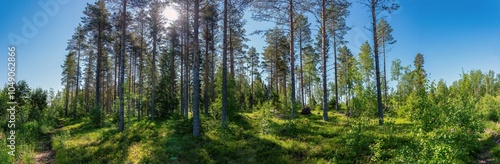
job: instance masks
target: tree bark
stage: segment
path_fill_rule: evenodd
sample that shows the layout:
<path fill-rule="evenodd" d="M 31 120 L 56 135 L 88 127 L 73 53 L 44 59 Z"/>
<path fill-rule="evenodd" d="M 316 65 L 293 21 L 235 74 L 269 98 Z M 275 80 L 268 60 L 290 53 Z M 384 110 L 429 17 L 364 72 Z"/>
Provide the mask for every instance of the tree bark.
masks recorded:
<path fill-rule="evenodd" d="M 101 70 L 102 46 L 102 28 L 100 22 L 98 25 L 98 29 L 97 48 L 97 57 L 96 76 L 96 86 L 95 101 L 95 105 L 99 107 L 100 107 L 100 92 Z"/>
<path fill-rule="evenodd" d="M 296 98 L 295 95 L 295 66 L 294 43 L 294 39 L 293 14 L 293 0 L 289 0 L 289 4 L 290 8 L 289 12 L 290 26 L 290 43 L 291 69 L 291 87 L 292 113 L 292 118 L 295 118 L 296 114 L 295 103 Z"/>
<path fill-rule="evenodd" d="M 199 5 L 200 1 L 199 0 L 195 0 L 194 5 L 194 58 L 193 82 L 194 87 L 193 90 L 194 90 L 193 99 L 193 135 L 196 136 L 200 136 L 200 118 L 199 113 L 200 88 L 199 71 L 200 67 L 199 58 L 199 47 L 200 47 L 198 38 L 199 32 Z"/>
<path fill-rule="evenodd" d="M 143 48 L 144 42 L 144 23 L 141 19 L 141 36 L 140 43 L 139 62 L 139 93 L 138 97 L 137 106 L 138 119 L 140 122 L 141 118 L 141 110 L 142 100 L 143 84 L 143 59 L 144 53 L 143 55 L 144 46 Z"/>
<path fill-rule="evenodd" d="M 223 58 L 222 65 L 223 63 L 222 70 L 222 119 L 222 127 L 225 128 L 227 127 L 226 119 L 227 111 L 227 16 L 228 0 L 224 0 L 223 23 Z"/>
<path fill-rule="evenodd" d="M 301 102 L 302 108 L 303 110 L 305 105 L 304 93 L 303 76 L 303 62 L 302 45 L 302 27 L 300 27 L 299 32 L 299 47 L 300 63 L 300 80 L 301 78 L 300 84 L 301 94 L 301 98 L 302 104 Z"/>
<path fill-rule="evenodd" d="M 380 76 L 379 59 L 379 55 L 377 38 L 376 15 L 376 7 L 377 3 L 375 0 L 371 0 L 371 7 L 372 25 L 373 29 L 372 30 L 373 33 L 374 49 L 376 72 L 376 81 L 377 95 L 378 111 L 379 121 L 379 125 L 383 125 L 383 109 L 382 104 Z"/>
<path fill-rule="evenodd" d="M 323 57 L 322 63 L 322 67 L 323 95 L 323 121 L 328 121 L 327 98 L 328 97 L 327 92 L 327 82 L 326 77 L 327 79 L 326 72 L 326 28 L 325 30 L 326 24 L 326 17 L 325 0 L 322 0 L 322 11 L 321 15 L 322 19 L 321 31 L 322 37 L 322 59 Z"/>
<path fill-rule="evenodd" d="M 334 51 L 334 67 L 335 75 L 334 73 L 335 87 L 335 107 L 336 111 L 340 110 L 338 108 L 339 99 L 338 98 L 338 84 L 337 63 L 337 41 L 335 29 L 333 29 L 333 35 Z"/>
<path fill-rule="evenodd" d="M 204 96 L 204 114 L 207 115 L 208 115 L 209 99 L 208 93 L 209 85 L 210 84 L 208 78 L 209 70 L 208 66 L 209 50 L 209 41 L 208 36 L 206 36 L 205 43 L 205 54 L 204 69 L 205 73 L 204 74 Z M 209 29 L 209 25 L 207 20 L 205 23 L 205 30 L 208 34 Z"/>
<path fill-rule="evenodd" d="M 123 8 L 122 12 L 123 16 L 122 19 L 122 23 L 120 47 L 120 69 L 119 96 L 120 101 L 119 118 L 120 118 L 119 125 L 119 131 L 123 131 L 124 129 L 124 86 L 125 66 L 125 34 L 126 24 L 125 20 L 126 10 L 126 1 L 128 0 L 123 0 Z"/>

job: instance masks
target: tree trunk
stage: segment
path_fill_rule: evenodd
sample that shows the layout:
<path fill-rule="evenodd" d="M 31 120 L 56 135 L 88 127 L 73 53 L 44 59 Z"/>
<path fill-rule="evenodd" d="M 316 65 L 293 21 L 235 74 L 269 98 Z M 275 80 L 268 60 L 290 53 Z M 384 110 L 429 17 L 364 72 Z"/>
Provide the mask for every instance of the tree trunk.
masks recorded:
<path fill-rule="evenodd" d="M 180 69 L 181 67 L 180 74 L 180 83 L 181 89 L 180 93 L 181 101 L 180 115 L 184 116 L 183 115 L 185 106 L 185 96 L 184 98 L 185 93 L 183 92 L 185 92 L 184 88 L 185 78 L 184 65 L 183 65 L 185 61 L 186 51 L 185 53 L 185 48 L 182 48 L 182 56 L 180 57 L 181 61 Z M 184 36 L 181 36 L 181 43 L 185 45 Z"/>
<path fill-rule="evenodd" d="M 304 93 L 303 76 L 303 62 L 302 45 L 302 27 L 300 27 L 299 32 L 299 47 L 300 63 L 300 79 L 301 79 L 300 84 L 301 94 L 302 108 L 303 110 L 305 105 Z"/>
<path fill-rule="evenodd" d="M 175 81 L 176 77 L 175 66 L 175 55 L 176 53 L 175 48 L 174 46 L 178 44 L 171 44 L 171 53 L 172 53 L 170 57 L 170 70 L 171 86 L 170 90 L 172 93 L 172 97 L 169 98 L 174 101 L 176 98 L 174 92 L 175 94 Z M 174 112 L 174 108 L 173 107 L 169 110 L 171 114 L 172 113 Z M 174 40 L 176 41 L 178 40 Z M 174 42 L 176 43 L 178 42 Z"/>
<path fill-rule="evenodd" d="M 95 104 L 96 106 L 100 107 L 100 90 L 101 70 L 101 62 L 102 44 L 102 28 L 100 23 L 98 26 L 98 30 L 97 47 L 97 57 L 96 76 L 96 87 L 95 100 Z"/>
<path fill-rule="evenodd" d="M 374 46 L 373 48 L 375 57 L 376 75 L 376 81 L 377 95 L 378 111 L 379 121 L 379 125 L 383 125 L 383 112 L 381 94 L 380 76 L 379 59 L 379 55 L 377 38 L 376 15 L 376 6 L 377 1 L 373 0 L 371 2 L 372 26 L 374 28 L 372 29 L 373 35 Z"/>
<path fill-rule="evenodd" d="M 386 54 L 385 43 L 386 45 L 385 41 L 385 37 L 383 37 L 383 45 L 382 43 L 383 49 L 383 59 L 384 69 L 383 67 L 384 75 L 384 97 L 385 103 L 384 107 L 386 111 L 387 109 L 388 102 L 387 93 L 388 89 L 387 82 L 386 65 Z"/>
<path fill-rule="evenodd" d="M 141 36 L 141 49 L 139 55 L 139 89 L 137 105 L 138 120 L 140 121 L 141 119 L 141 108 L 142 100 L 143 82 L 143 46 L 143 39 Z"/>
<path fill-rule="evenodd" d="M 186 13 L 185 32 L 185 60 L 184 58 L 185 66 L 184 71 L 185 71 L 184 91 L 184 99 L 185 99 L 184 103 L 185 103 L 183 112 L 184 116 L 187 120 L 188 116 L 189 100 L 189 82 L 190 84 L 189 77 L 189 3 L 186 3 Z"/>
<path fill-rule="evenodd" d="M 119 79 L 118 78 L 120 74 L 119 72 L 120 70 L 119 71 L 120 63 L 118 62 L 122 61 L 120 59 L 120 54 L 116 54 L 115 57 L 114 73 L 114 77 L 112 78 L 114 78 L 113 83 L 114 81 L 113 90 L 113 100 L 116 100 L 118 93 L 117 93 L 119 89 L 118 88 L 118 84 L 119 86 L 118 81 Z"/>
<path fill-rule="evenodd" d="M 199 59 L 199 47 L 200 47 L 198 38 L 199 30 L 199 5 L 200 1 L 199 0 L 195 0 L 194 5 L 194 58 L 194 65 L 193 76 L 194 86 L 193 91 L 194 89 L 193 102 L 193 135 L 196 136 L 200 136 L 200 126 L 199 105 L 200 89 L 199 70 L 200 66 Z"/>
<path fill-rule="evenodd" d="M 234 66 L 234 48 L 232 36 L 233 35 L 233 31 L 230 27 L 228 30 L 229 30 L 229 46 L 230 62 L 230 78 L 234 79 L 233 78 L 235 77 Z M 229 22 L 229 26 L 233 25 L 232 24 L 232 22 Z"/>
<path fill-rule="evenodd" d="M 211 83 L 210 87 L 211 91 L 211 102 L 214 102 L 215 100 L 215 91 L 214 87 L 215 81 L 215 28 L 216 22 L 212 21 L 211 28 L 211 34 L 212 39 L 211 46 L 211 55 L 212 53 L 211 60 Z"/>
<path fill-rule="evenodd" d="M 326 17 L 325 0 L 323 0 L 322 3 L 322 11 L 321 15 L 322 19 L 321 31 L 322 35 L 322 67 L 323 95 L 323 121 L 328 121 L 327 98 L 327 82 L 326 77 L 327 79 L 326 72 L 326 44 L 326 28 L 325 30 L 326 24 Z"/>
<path fill-rule="evenodd" d="M 290 43 L 291 69 L 291 92 L 292 118 L 295 118 L 296 114 L 295 103 L 296 98 L 295 95 L 295 66 L 294 43 L 294 39 L 293 14 L 293 1 L 291 0 L 289 0 L 289 4 L 290 8 L 289 12 L 290 26 Z"/>
<path fill-rule="evenodd" d="M 343 56 L 345 57 L 344 60 L 347 64 L 346 65 L 345 73 L 346 89 L 346 111 L 349 112 L 350 112 L 349 107 L 349 101 L 350 87 L 348 81 L 350 80 L 348 80 L 349 78 L 348 71 L 350 67 L 350 62 L 348 60 L 347 55 Z"/>
<path fill-rule="evenodd" d="M 85 99 L 84 97 L 85 101 L 84 99 L 85 103 L 85 108 L 87 115 L 89 112 L 89 96 L 90 98 L 89 93 L 90 95 L 89 91 L 89 87 L 90 79 L 86 78 L 85 83 Z M 90 67 L 90 65 L 88 66 Z M 92 68 L 88 68 L 90 69 Z"/>
<path fill-rule="evenodd" d="M 210 84 L 208 78 L 209 70 L 208 66 L 209 50 L 209 40 L 207 35 L 205 42 L 205 52 L 204 71 L 204 93 L 204 114 L 207 115 L 208 115 L 209 99 L 208 93 L 209 85 Z M 208 32 L 209 30 L 208 20 L 207 22 L 206 20 L 205 27 L 205 31 Z"/>
<path fill-rule="evenodd" d="M 335 87 L 335 107 L 336 111 L 340 110 L 338 108 L 339 99 L 338 98 L 338 84 L 337 63 L 337 41 L 335 29 L 333 29 L 333 36 L 334 50 L 334 67 L 335 75 L 334 73 Z"/>
<path fill-rule="evenodd" d="M 279 82 L 278 75 L 279 77 L 278 70 L 278 39 L 276 36 L 275 41 L 275 60 L 274 58 L 275 62 L 274 66 L 275 74 L 274 72 L 275 78 L 275 83 L 276 93 L 279 94 L 280 92 L 279 93 L 279 88 L 278 84 Z"/>
<path fill-rule="evenodd" d="M 120 57 L 120 69 L 119 96 L 120 101 L 119 118 L 120 119 L 119 124 L 119 131 L 123 131 L 124 129 L 124 86 L 125 66 L 125 30 L 126 28 L 125 24 L 126 24 L 125 20 L 126 10 L 126 1 L 128 0 L 123 0 L 123 6 L 122 15 L 123 13 L 122 22 L 121 36 Z"/>
<path fill-rule="evenodd" d="M 151 86 L 152 84 L 151 97 L 151 120 L 155 121 L 154 120 L 155 104 L 155 84 L 156 86 L 155 79 L 156 61 L 156 54 L 157 42 L 156 44 L 157 39 L 156 32 L 154 32 L 153 37 L 153 50 L 152 55 L 153 53 L 152 62 L 152 71 L 151 69 L 152 75 L 152 79 Z"/>
<path fill-rule="evenodd" d="M 69 81 L 70 77 L 68 73 L 66 81 L 66 89 L 65 104 L 65 116 L 66 118 L 68 114 L 69 98 L 69 92 L 70 88 L 69 90 L 70 79 Z"/>
<path fill-rule="evenodd" d="M 227 127 L 226 119 L 227 111 L 227 22 L 227 16 L 228 0 L 224 0 L 223 23 L 223 50 L 222 73 L 222 127 L 225 128 Z"/>
<path fill-rule="evenodd" d="M 139 62 L 139 92 L 137 105 L 138 119 L 140 122 L 141 118 L 141 109 L 142 101 L 143 83 L 143 59 L 144 53 L 143 55 L 144 46 L 143 48 L 144 42 L 144 25 L 142 20 L 141 22 L 141 36 L 140 43 Z"/>
<path fill-rule="evenodd" d="M 81 47 L 79 46 L 82 44 L 78 43 L 78 47 L 77 64 L 77 70 L 76 74 L 77 72 L 76 85 L 76 94 L 75 92 L 76 104 L 75 109 L 73 109 L 73 118 L 76 118 L 76 108 L 78 104 L 78 101 L 79 97 L 78 99 L 79 87 L 79 83 L 80 67 L 80 51 Z"/>

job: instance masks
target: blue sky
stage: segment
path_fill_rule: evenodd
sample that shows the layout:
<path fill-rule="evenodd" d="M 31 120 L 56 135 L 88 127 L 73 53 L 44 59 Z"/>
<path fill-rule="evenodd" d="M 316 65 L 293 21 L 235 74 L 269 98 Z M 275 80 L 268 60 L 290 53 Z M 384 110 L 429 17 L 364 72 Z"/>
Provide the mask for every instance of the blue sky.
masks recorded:
<path fill-rule="evenodd" d="M 0 84 L 6 84 L 7 71 L 6 67 L 7 61 L 7 47 L 14 44 L 9 39 L 9 34 L 13 34 L 26 39 L 27 43 L 16 44 L 17 58 L 17 80 L 26 80 L 31 87 L 41 87 L 45 89 L 53 88 L 57 90 L 61 89 L 61 66 L 67 53 L 66 48 L 68 39 L 72 36 L 74 29 L 81 20 L 86 3 L 92 1 L 68 0 L 62 0 L 58 1 L 54 0 L 27 0 L 23 1 L 0 1 L 0 20 L 2 20 L 2 26 L 0 26 L 0 46 L 3 49 L 0 61 L 3 69 L 0 69 Z M 46 12 L 39 3 L 46 3 L 48 2 L 56 2 L 56 7 L 49 7 L 50 11 L 56 12 Z M 28 30 L 23 34 L 22 27 L 31 22 L 38 32 L 32 32 Z"/>
<path fill-rule="evenodd" d="M 399 0 L 401 9 L 385 17 L 394 29 L 393 35 L 397 42 L 387 56 L 388 63 L 396 58 L 402 59 L 403 65 L 411 65 L 417 52 L 424 54 L 425 62 L 424 66 L 428 73 L 430 78 L 435 80 L 444 79 L 449 84 L 460 77 L 462 70 L 480 69 L 484 71 L 493 70 L 500 74 L 500 0 Z M 61 65 L 67 52 L 65 49 L 67 41 L 73 33 L 75 28 L 81 20 L 86 3 L 93 3 L 93 1 L 67 0 L 27 0 L 25 1 L 0 1 L 0 19 L 3 23 L 0 27 L 0 45 L 5 48 L 1 56 L 2 65 L 6 65 L 7 53 L 7 47 L 14 43 L 9 40 L 9 35 L 15 35 L 26 38 L 27 43 L 17 44 L 17 80 L 26 80 L 30 86 L 35 87 L 61 89 Z M 361 43 L 371 38 L 365 27 L 369 27 L 370 17 L 367 9 L 355 2 L 350 9 L 351 14 L 346 23 L 353 28 L 344 38 L 349 41 L 347 45 L 356 56 L 358 54 Z M 258 29 L 272 28 L 274 24 L 267 22 L 256 22 L 250 19 L 250 14 L 246 13 L 247 23 L 246 27 L 248 34 Z M 265 45 L 263 36 L 247 36 L 252 40 L 246 44 L 256 47 L 260 53 Z M 39 3 L 56 2 L 59 9 L 54 13 L 45 11 Z M 36 29 L 37 33 L 23 33 L 23 27 L 31 22 Z M 0 69 L 0 83 L 6 83 L 7 69 Z M 316 22 L 311 17 L 309 22 Z"/>

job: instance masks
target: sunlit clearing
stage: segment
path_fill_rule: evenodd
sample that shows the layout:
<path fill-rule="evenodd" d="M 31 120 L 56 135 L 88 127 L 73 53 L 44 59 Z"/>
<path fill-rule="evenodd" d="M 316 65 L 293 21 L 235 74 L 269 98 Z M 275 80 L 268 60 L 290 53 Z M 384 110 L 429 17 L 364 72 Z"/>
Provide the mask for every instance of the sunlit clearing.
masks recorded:
<path fill-rule="evenodd" d="M 172 7 L 174 6 L 166 6 L 162 14 L 164 19 L 166 19 L 170 22 L 171 21 L 175 21 L 178 17 L 178 12 Z"/>

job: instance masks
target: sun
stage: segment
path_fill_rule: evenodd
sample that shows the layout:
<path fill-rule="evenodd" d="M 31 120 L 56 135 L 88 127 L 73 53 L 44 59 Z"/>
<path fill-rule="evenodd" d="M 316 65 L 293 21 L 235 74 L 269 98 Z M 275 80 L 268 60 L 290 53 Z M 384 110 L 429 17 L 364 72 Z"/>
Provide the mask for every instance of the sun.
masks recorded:
<path fill-rule="evenodd" d="M 173 5 L 169 5 L 165 7 L 162 13 L 163 17 L 163 18 L 167 20 L 167 22 L 175 21 L 178 17 L 179 16 L 177 11 L 174 9 L 174 5 L 176 4 L 171 4 Z"/>

